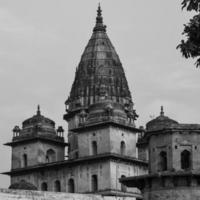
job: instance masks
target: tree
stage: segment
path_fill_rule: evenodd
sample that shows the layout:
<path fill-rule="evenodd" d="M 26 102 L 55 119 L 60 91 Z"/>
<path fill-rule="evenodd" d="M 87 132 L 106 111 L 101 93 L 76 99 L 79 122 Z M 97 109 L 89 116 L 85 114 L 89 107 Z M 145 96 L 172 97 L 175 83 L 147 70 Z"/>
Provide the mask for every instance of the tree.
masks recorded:
<path fill-rule="evenodd" d="M 196 63 L 195 62 L 196 67 L 200 67 L 200 0 L 183 0 L 182 5 L 182 9 L 186 9 L 188 11 L 194 11 L 198 14 L 191 18 L 188 24 L 184 24 L 184 29 L 182 34 L 187 38 L 185 40 L 181 40 L 180 44 L 177 47 L 178 50 L 179 48 L 182 54 L 186 59 L 191 57 L 192 58 L 197 58 Z"/>

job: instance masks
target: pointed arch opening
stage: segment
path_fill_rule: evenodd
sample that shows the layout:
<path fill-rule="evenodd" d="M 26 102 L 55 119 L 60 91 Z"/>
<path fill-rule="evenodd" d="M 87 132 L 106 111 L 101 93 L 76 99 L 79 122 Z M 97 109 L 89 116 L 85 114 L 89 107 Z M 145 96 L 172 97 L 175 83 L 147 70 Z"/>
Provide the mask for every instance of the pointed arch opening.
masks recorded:
<path fill-rule="evenodd" d="M 121 184 L 121 191 L 123 192 L 127 192 L 127 188 L 122 182 Z M 125 178 L 126 176 L 125 175 L 121 175 L 121 178 Z"/>
<path fill-rule="evenodd" d="M 191 168 L 191 155 L 190 151 L 186 150 L 185 150 L 181 152 L 181 169 L 186 170 Z"/>
<path fill-rule="evenodd" d="M 54 188 L 55 192 L 61 192 L 61 185 L 59 180 L 56 180 L 54 183 Z"/>
<path fill-rule="evenodd" d="M 69 179 L 68 184 L 68 192 L 70 193 L 74 193 L 75 191 L 75 186 L 74 181 L 71 177 L 71 179 Z"/>
<path fill-rule="evenodd" d="M 91 184 L 92 188 L 91 186 L 92 189 L 92 192 L 97 192 L 98 190 L 98 179 L 97 175 L 92 175 L 92 179 Z"/>
<path fill-rule="evenodd" d="M 167 169 L 167 153 L 165 151 L 161 151 L 159 155 L 159 166 L 158 167 L 159 171 L 166 171 Z"/>
<path fill-rule="evenodd" d="M 23 167 L 27 167 L 28 165 L 28 161 L 27 154 L 23 154 Z"/>
<path fill-rule="evenodd" d="M 97 155 L 97 143 L 98 142 L 94 141 L 92 143 L 92 155 Z"/>
<path fill-rule="evenodd" d="M 200 178 L 198 176 L 196 179 L 197 182 L 197 186 L 200 186 Z"/>
<path fill-rule="evenodd" d="M 120 153 L 121 155 L 125 155 L 126 151 L 126 145 L 124 141 L 121 141 L 120 148 Z"/>
<path fill-rule="evenodd" d="M 46 162 L 48 163 L 57 161 L 56 160 L 56 154 L 54 150 L 52 149 L 48 149 L 46 153 Z"/>
<path fill-rule="evenodd" d="M 44 191 L 48 191 L 48 186 L 46 182 L 43 182 L 41 185 L 41 190 Z"/>

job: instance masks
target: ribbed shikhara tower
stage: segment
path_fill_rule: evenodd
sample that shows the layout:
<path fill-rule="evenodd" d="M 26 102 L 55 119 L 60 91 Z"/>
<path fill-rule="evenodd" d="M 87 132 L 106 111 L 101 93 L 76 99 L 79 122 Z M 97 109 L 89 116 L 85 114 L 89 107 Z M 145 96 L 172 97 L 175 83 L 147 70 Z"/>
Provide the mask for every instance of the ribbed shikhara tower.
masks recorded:
<path fill-rule="evenodd" d="M 67 113 L 64 117 L 69 123 L 69 130 L 88 125 L 110 122 L 131 127 L 135 127 L 134 121 L 137 117 L 137 115 L 133 109 L 133 104 L 130 91 L 127 82 L 123 68 L 119 58 L 106 32 L 106 26 L 104 25 L 100 7 L 99 7 L 95 25 L 92 36 L 87 45 L 81 58 L 81 60 L 76 70 L 75 79 L 71 89 L 70 95 L 66 102 L 66 109 Z"/>
<path fill-rule="evenodd" d="M 69 133 L 68 131 L 69 152 L 69 159 L 82 159 L 90 157 L 94 161 L 90 167 L 94 166 L 96 172 L 98 172 L 98 190 L 105 194 L 131 194 L 119 182 L 119 178 L 133 174 L 142 174 L 146 172 L 147 164 L 137 158 L 137 151 L 136 144 L 139 131 L 135 126 L 135 122 L 137 115 L 133 107 L 134 106 L 122 64 L 106 32 L 106 26 L 103 24 L 102 11 L 99 4 L 97 12 L 96 23 L 91 37 L 83 53 L 79 64 L 76 70 L 75 79 L 72 86 L 70 94 L 66 102 L 66 113 L 63 118 L 68 122 Z M 101 175 L 100 171 L 108 172 Z M 131 191 L 136 193 L 136 189 Z"/>

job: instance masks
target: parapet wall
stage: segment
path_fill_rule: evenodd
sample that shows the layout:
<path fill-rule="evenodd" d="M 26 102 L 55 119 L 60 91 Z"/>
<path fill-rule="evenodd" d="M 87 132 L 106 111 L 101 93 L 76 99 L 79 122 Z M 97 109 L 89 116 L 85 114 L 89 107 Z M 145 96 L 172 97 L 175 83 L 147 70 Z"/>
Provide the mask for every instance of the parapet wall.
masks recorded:
<path fill-rule="evenodd" d="M 200 187 L 174 187 L 176 188 L 167 189 L 155 190 L 147 192 L 147 190 L 144 194 L 144 200 L 200 200 Z"/>
<path fill-rule="evenodd" d="M 135 198 L 133 197 L 124 197 L 106 196 L 89 194 L 74 194 L 70 193 L 52 192 L 33 191 L 23 190 L 14 190 L 4 189 L 0 189 L 0 200 L 19 200 L 17 199 L 24 200 L 135 200 Z"/>

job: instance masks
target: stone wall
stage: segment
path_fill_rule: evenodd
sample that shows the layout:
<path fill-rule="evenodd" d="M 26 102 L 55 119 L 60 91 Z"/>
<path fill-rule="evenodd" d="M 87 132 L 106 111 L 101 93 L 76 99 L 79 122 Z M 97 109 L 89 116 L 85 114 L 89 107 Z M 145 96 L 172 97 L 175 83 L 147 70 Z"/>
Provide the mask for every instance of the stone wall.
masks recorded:
<path fill-rule="evenodd" d="M 97 145 L 97 154 L 107 153 L 110 152 L 110 136 L 109 134 L 110 130 L 107 126 L 107 128 L 101 128 L 96 130 L 90 131 L 86 131 L 78 135 L 78 145 L 79 157 L 83 157 L 91 155 L 93 155 L 92 146 L 92 142 L 95 141 Z"/>
<path fill-rule="evenodd" d="M 162 134 L 156 135 L 152 135 L 149 141 L 149 152 L 150 160 L 149 158 L 150 166 L 150 173 L 156 173 L 160 170 L 159 167 L 160 162 L 159 159 L 159 155 L 162 151 L 167 153 L 167 170 L 175 171 L 180 170 L 182 170 L 181 165 L 181 153 L 185 150 L 189 151 L 191 156 L 190 161 L 190 168 L 194 170 L 200 170 L 200 137 L 198 130 L 190 130 L 190 126 L 188 125 L 188 129 L 184 130 L 175 130 L 171 130 L 168 132 L 163 132 Z M 185 127 L 184 125 L 183 128 Z"/>
<path fill-rule="evenodd" d="M 178 131 L 174 133 L 173 134 L 173 146 L 174 150 L 173 155 L 173 169 L 178 170 L 182 169 L 181 168 L 181 152 L 185 151 L 183 150 L 188 150 L 191 154 L 191 168 L 194 170 L 200 170 L 200 136 L 198 130 L 185 130 L 183 131 Z M 191 127 L 188 124 L 189 128 Z"/>
<path fill-rule="evenodd" d="M 41 190 L 41 186 L 43 182 L 47 183 L 48 187 L 48 191 L 55 191 L 54 186 L 55 181 L 59 180 L 61 184 L 61 191 L 64 192 L 69 192 L 69 188 L 68 181 L 71 179 L 75 180 L 74 181 L 75 187 L 75 192 L 79 192 L 81 193 L 86 192 L 90 192 L 92 191 L 91 187 L 91 179 L 92 175 L 97 175 L 98 179 L 98 188 L 100 191 L 109 189 L 110 187 L 110 165 L 108 161 L 98 161 L 98 162 L 87 164 L 88 163 L 84 164 L 83 163 L 75 165 L 70 166 L 60 167 L 57 169 L 49 169 L 47 168 L 43 170 L 37 170 L 34 172 L 30 172 L 26 174 L 22 175 L 14 176 L 11 179 L 11 184 L 24 180 L 32 184 L 38 188 L 38 190 Z M 109 178 L 104 178 L 107 177 Z"/>
<path fill-rule="evenodd" d="M 166 152 L 167 156 L 167 168 L 168 170 L 172 170 L 172 153 L 174 150 L 172 147 L 172 137 L 174 137 L 170 134 L 162 134 L 158 135 L 152 135 L 149 141 L 149 167 L 150 173 L 158 173 L 156 172 L 160 171 L 160 159 L 159 161 L 160 156 L 159 156 L 161 152 Z"/>
<path fill-rule="evenodd" d="M 23 200 L 137 200 L 133 197 L 123 197 L 105 196 L 89 194 L 78 194 L 64 193 L 48 192 L 34 191 L 16 190 L 0 189 L 0 200 L 14 200 L 18 199 Z"/>
<path fill-rule="evenodd" d="M 120 147 L 122 140 L 125 144 L 125 150 L 123 154 L 124 155 L 132 157 L 138 158 L 138 154 L 137 150 L 136 145 L 138 138 L 138 133 L 128 130 L 121 128 L 114 127 L 110 127 L 110 152 L 120 154 L 122 153 Z"/>
<path fill-rule="evenodd" d="M 21 144 L 15 145 L 12 149 L 12 169 L 14 169 L 24 167 L 23 160 L 23 155 L 26 154 L 27 156 L 27 166 L 31 166 L 47 162 L 46 159 L 46 154 L 47 150 L 52 149 L 55 153 L 55 161 L 59 161 L 64 160 L 64 147 L 60 145 L 52 144 L 54 143 L 44 142 L 39 141 L 37 142 L 29 142 Z"/>
<path fill-rule="evenodd" d="M 150 192 L 150 191 L 144 193 L 144 200 L 200 200 L 200 187 L 192 187 L 194 188 L 188 187 L 180 187 L 178 188 L 165 189 L 159 190 L 154 190 Z"/>
<path fill-rule="evenodd" d="M 111 161 L 102 161 L 100 160 L 90 164 L 84 163 L 78 164 L 71 166 L 60 167 L 56 169 L 49 169 L 47 168 L 43 170 L 37 170 L 34 172 L 29 172 L 29 173 L 11 177 L 11 184 L 17 183 L 23 180 L 34 185 L 38 190 L 42 190 L 42 183 L 47 183 L 48 191 L 55 191 L 55 182 L 60 180 L 61 186 L 61 192 L 69 192 L 69 180 L 73 178 L 74 182 L 75 192 L 84 193 L 88 193 L 92 192 L 92 175 L 97 175 L 98 183 L 98 192 L 106 192 L 107 195 L 108 192 L 114 191 L 119 193 L 122 192 L 121 184 L 118 179 L 123 175 L 127 177 L 146 174 L 146 170 L 145 167 L 135 165 L 135 164 L 127 162 Z M 137 193 L 135 194 L 141 193 L 135 188 L 128 188 L 127 192 Z"/>
<path fill-rule="evenodd" d="M 120 178 L 125 177 L 136 176 L 146 174 L 146 168 L 142 167 L 140 167 L 136 165 L 130 163 L 116 162 L 115 163 L 114 161 L 110 163 L 110 174 L 111 180 L 110 178 L 111 185 L 111 189 L 114 190 L 118 190 L 118 191 L 122 190 L 122 185 L 119 181 Z M 140 194 L 140 191 L 136 188 L 128 188 L 127 186 L 127 192 L 131 192 L 133 193 Z"/>
<path fill-rule="evenodd" d="M 92 142 L 95 141 L 97 145 L 97 154 L 109 153 L 113 153 L 122 154 L 121 149 L 121 142 L 124 142 L 125 145 L 123 155 L 132 157 L 137 158 L 138 156 L 136 145 L 138 133 L 128 130 L 111 126 L 110 127 L 102 128 L 90 131 L 86 131 L 78 135 L 78 145 L 79 157 L 84 157 L 90 155 L 92 155 Z"/>

